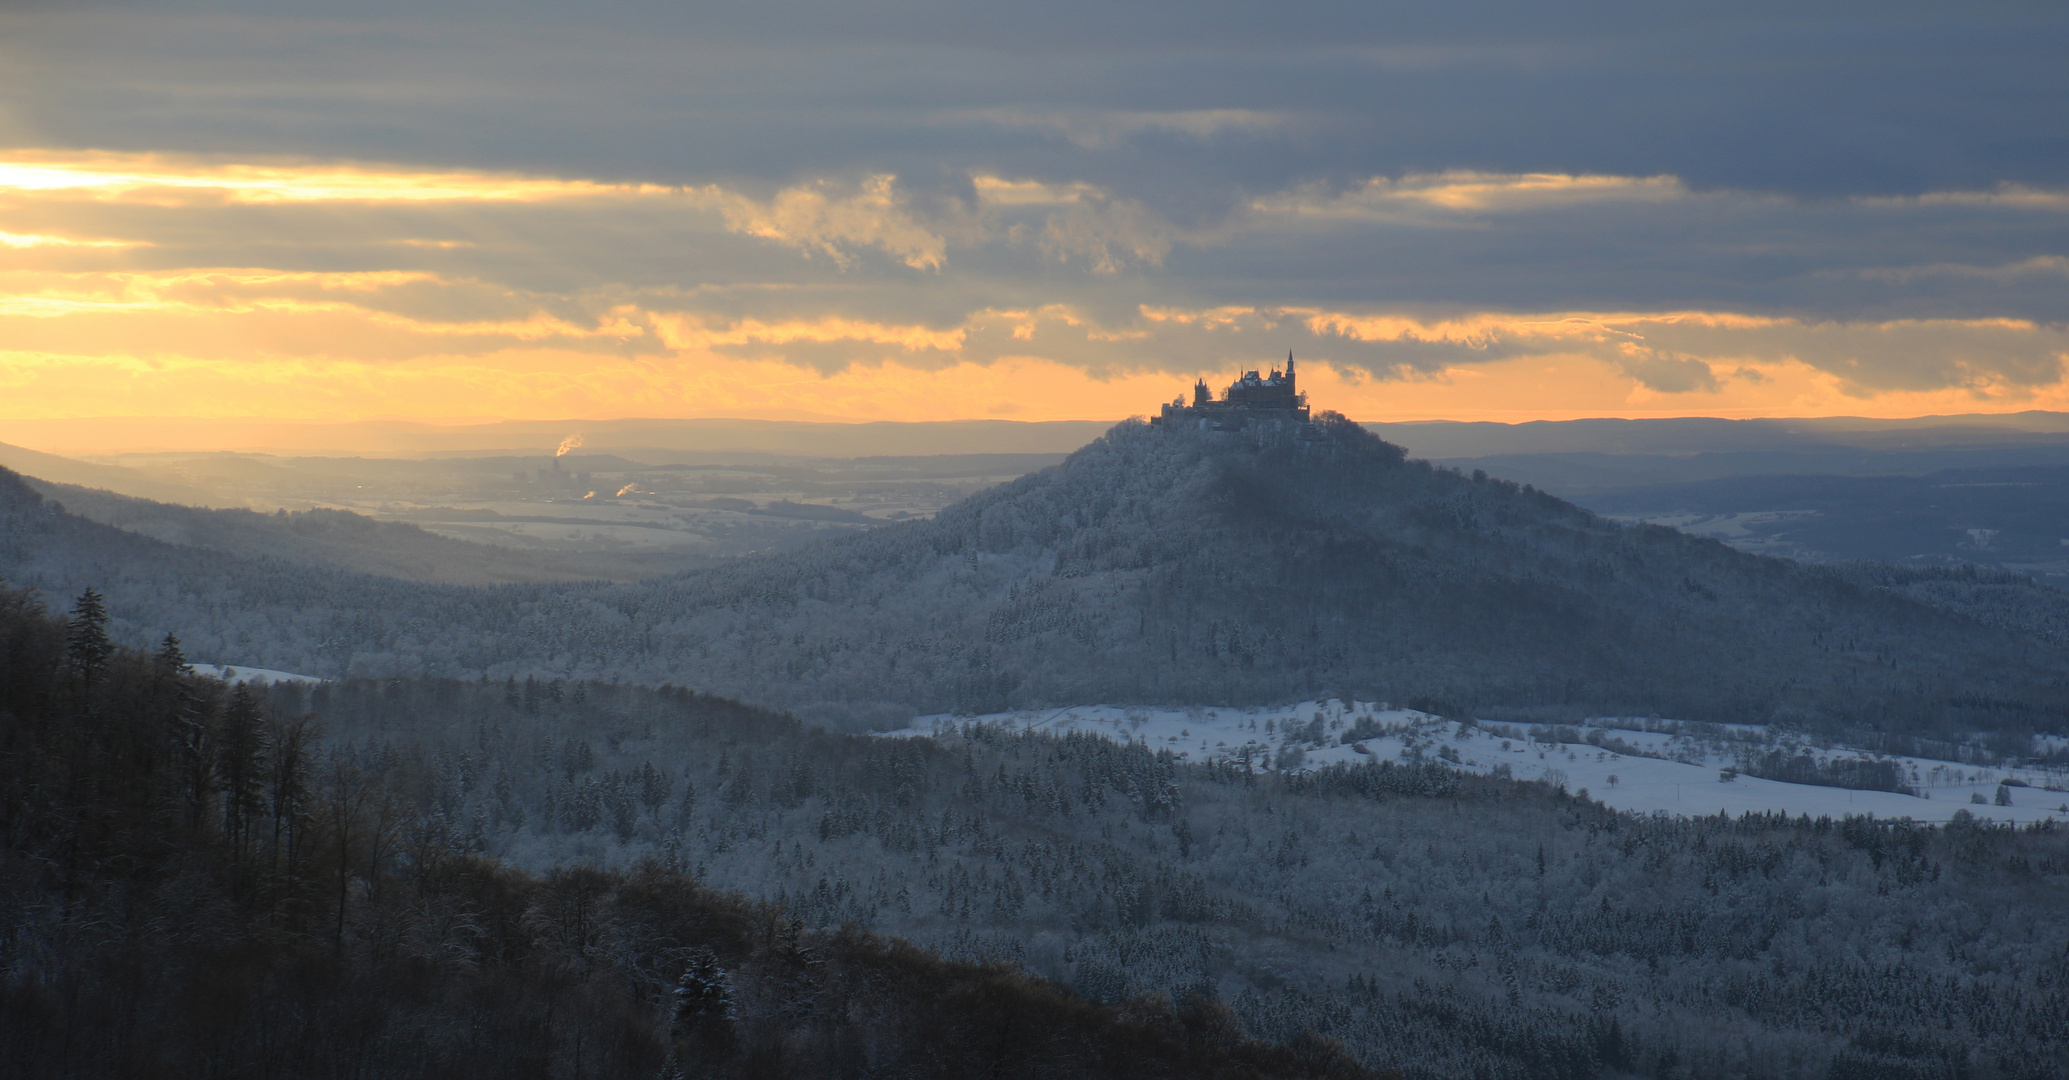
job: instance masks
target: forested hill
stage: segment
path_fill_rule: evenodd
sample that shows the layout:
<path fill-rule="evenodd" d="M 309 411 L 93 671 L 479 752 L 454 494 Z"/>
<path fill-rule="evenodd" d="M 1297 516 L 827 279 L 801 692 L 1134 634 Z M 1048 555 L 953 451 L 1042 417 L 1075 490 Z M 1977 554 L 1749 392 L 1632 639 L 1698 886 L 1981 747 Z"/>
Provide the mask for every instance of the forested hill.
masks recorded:
<path fill-rule="evenodd" d="M 967 499 L 927 522 L 615 594 L 652 655 L 647 677 L 688 670 L 698 685 L 785 704 L 815 717 L 1106 701 L 1244 703 L 1331 693 L 1397 700 L 1415 697 L 1441 710 L 1647 713 L 1714 720 L 1867 723 L 1897 727 L 2059 725 L 2068 698 L 2063 657 L 2034 640 L 1822 573 L 1653 527 L 1624 528 L 1539 491 L 1433 468 L 1347 422 L 1328 418 L 1301 437 L 1261 443 L 1249 435 L 1123 424 L 1061 465 Z"/>
<path fill-rule="evenodd" d="M 1337 693 L 1489 715 L 1615 713 L 1922 730 L 2060 729 L 2069 701 L 2069 661 L 2034 635 L 1985 624 L 1973 602 L 1961 613 L 1658 527 L 1622 527 L 1533 489 L 1430 467 L 1349 423 L 1331 417 L 1282 440 L 1125 423 L 1059 465 L 965 500 L 936 517 L 700 572 L 632 585 L 430 588 L 218 558 L 98 528 L 20 497 L 0 502 L 0 574 L 62 596 L 99 583 L 138 638 L 186 627 L 199 658 L 332 675 L 410 673 L 569 676 L 684 685 L 782 707 L 836 726 L 886 725 L 918 713 L 1105 701 L 1240 704 Z"/>

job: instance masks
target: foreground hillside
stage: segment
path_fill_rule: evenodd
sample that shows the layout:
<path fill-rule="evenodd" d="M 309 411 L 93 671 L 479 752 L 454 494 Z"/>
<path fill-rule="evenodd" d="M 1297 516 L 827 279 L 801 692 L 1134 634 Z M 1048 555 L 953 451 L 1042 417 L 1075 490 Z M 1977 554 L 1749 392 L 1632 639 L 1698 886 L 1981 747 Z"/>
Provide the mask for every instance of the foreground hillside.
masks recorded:
<path fill-rule="evenodd" d="M 1239 704 L 1323 697 L 1405 701 L 1448 714 L 1555 719 L 1607 713 L 1963 735 L 1976 730 L 2059 731 L 2069 713 L 2069 659 L 2041 639 L 2062 605 L 2052 589 L 1986 597 L 1950 578 L 1902 596 L 1868 578 L 1807 569 L 1655 527 L 1622 527 L 1536 490 L 1432 468 L 1345 421 L 1329 419 L 1285 440 L 1124 424 L 1059 465 L 955 504 L 937 517 L 671 578 L 618 586 L 423 587 L 161 544 L 59 513 L 23 489 L 0 490 L 0 575 L 58 596 L 101 585 L 132 621 L 121 627 L 134 641 L 186 626 L 202 659 L 322 674 L 538 675 L 684 684 L 785 708 L 833 726 L 894 726 L 914 715 L 1104 701 Z"/>
<path fill-rule="evenodd" d="M 1080 732 L 1058 737 L 971 725 L 922 739 L 837 735 L 690 693 L 585 684 L 361 680 L 269 691 L 283 714 L 314 710 L 338 738 L 394 762 L 408 789 L 463 844 L 535 870 L 568 864 L 681 866 L 706 884 L 776 902 L 807 927 L 856 926 L 918 942 L 962 960 L 999 959 L 1112 1003 L 1143 993 L 1220 1000 L 1253 1037 L 1294 1040 L 1320 1032 L 1370 1067 L 1426 1080 L 1954 1078 L 2040 1080 L 2069 1070 L 2069 1007 L 2060 969 L 2069 927 L 2057 899 L 2069 876 L 2069 835 L 2056 825 L 2013 829 L 1961 813 L 1947 827 L 1764 815 L 1686 819 L 1615 814 L 1580 793 L 1402 758 L 1300 774 L 1178 762 L 1175 753 Z M 1320 715 L 1292 730 L 1254 732 L 1286 752 L 1338 737 Z M 1489 742 L 1493 733 L 1447 724 L 1447 738 Z M 1601 752 L 1583 744 L 1549 748 L 1554 758 Z"/>
<path fill-rule="evenodd" d="M 0 1055 L 0 1077 L 755 1077 L 1355 1077 L 1362 1074 L 1333 1042 L 1307 1034 L 1288 1047 L 1247 1040 L 1224 1008 L 1206 1000 L 1102 1006 L 1009 968 L 956 963 L 849 927 L 823 931 L 801 925 L 784 908 L 706 889 L 678 868 L 652 860 L 624 872 L 560 865 L 537 877 L 503 867 L 457 836 L 436 791 L 422 787 L 408 745 L 324 743 L 317 718 L 275 712 L 245 690 L 188 675 L 172 641 L 152 657 L 111 648 L 92 602 L 67 625 L 43 618 L 21 594 L 0 590 Z M 748 710 L 702 699 L 677 712 L 678 720 L 725 725 Z"/>
<path fill-rule="evenodd" d="M 0 1076 L 1331 1076 L 1368 1068 L 1429 1080 L 1965 1077 L 2040 1080 L 2069 1068 L 2069 1009 L 2059 970 L 2069 930 L 2056 899 L 2069 868 L 2069 841 L 2058 827 L 2009 828 L 1961 815 L 1942 829 L 1864 820 L 1631 818 L 1553 786 L 1400 761 L 1293 774 L 1200 764 L 1088 734 L 1052 737 L 971 725 L 924 739 L 838 735 L 704 694 L 588 683 L 373 680 L 243 691 L 182 675 L 178 655 L 108 652 L 84 620 L 58 627 L 0 594 L 0 914 Z"/>

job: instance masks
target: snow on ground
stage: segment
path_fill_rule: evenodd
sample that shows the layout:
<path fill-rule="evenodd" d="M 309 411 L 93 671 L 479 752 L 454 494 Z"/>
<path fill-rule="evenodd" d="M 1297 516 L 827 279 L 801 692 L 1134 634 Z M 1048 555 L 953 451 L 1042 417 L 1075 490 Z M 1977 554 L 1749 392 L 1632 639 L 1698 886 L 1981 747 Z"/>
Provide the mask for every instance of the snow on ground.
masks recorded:
<path fill-rule="evenodd" d="M 251 667 L 235 667 L 196 663 L 191 665 L 196 674 L 220 679 L 229 683 L 247 682 L 261 685 L 282 682 L 318 683 L 325 680 L 317 677 L 271 669 Z"/>
<path fill-rule="evenodd" d="M 889 736 L 928 735 L 955 723 L 980 722 L 1016 731 L 1083 732 L 1169 751 L 1184 762 L 1247 760 L 1253 769 L 1305 769 L 1383 760 L 1428 761 L 1483 775 L 1504 767 L 1513 777 L 1561 784 L 1621 811 L 1684 816 L 1770 812 L 1839 818 L 1849 815 L 1945 822 L 1959 809 L 1996 822 L 2069 821 L 2069 772 L 2058 766 L 1988 765 L 1870 754 L 1849 748 L 1813 746 L 1755 725 L 1681 725 L 1606 719 L 1556 728 L 1495 723 L 1463 724 L 1382 703 L 1309 702 L 1270 708 L 1139 708 L 1099 705 L 965 717 L 926 716 Z M 1727 775 L 1740 756 L 1778 749 L 1831 761 L 1854 758 L 1895 763 L 1902 781 L 1920 794 L 1858 790 Z M 2026 785 L 2005 787 L 2011 806 L 1994 804 L 2002 781 Z"/>

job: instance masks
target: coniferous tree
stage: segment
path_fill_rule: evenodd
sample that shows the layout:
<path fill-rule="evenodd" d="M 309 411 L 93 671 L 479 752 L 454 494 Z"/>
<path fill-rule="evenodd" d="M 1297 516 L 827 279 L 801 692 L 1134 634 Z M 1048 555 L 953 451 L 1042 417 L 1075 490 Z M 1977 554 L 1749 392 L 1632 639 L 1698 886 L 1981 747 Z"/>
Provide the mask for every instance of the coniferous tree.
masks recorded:
<path fill-rule="evenodd" d="M 222 795 L 223 832 L 233 854 L 234 863 L 241 868 L 250 862 L 260 820 L 266 809 L 265 788 L 266 739 L 265 720 L 259 702 L 246 683 L 234 685 L 222 718 L 216 762 L 217 778 Z"/>
<path fill-rule="evenodd" d="M 173 632 L 166 632 L 157 650 L 153 655 L 154 665 L 160 673 L 171 676 L 181 676 L 191 674 L 193 670 L 186 658 L 179 638 Z"/>
<path fill-rule="evenodd" d="M 107 632 L 108 616 L 103 597 L 90 587 L 79 596 L 72 611 L 67 644 L 67 656 L 73 670 L 82 679 L 92 679 L 100 673 L 114 649 Z"/>

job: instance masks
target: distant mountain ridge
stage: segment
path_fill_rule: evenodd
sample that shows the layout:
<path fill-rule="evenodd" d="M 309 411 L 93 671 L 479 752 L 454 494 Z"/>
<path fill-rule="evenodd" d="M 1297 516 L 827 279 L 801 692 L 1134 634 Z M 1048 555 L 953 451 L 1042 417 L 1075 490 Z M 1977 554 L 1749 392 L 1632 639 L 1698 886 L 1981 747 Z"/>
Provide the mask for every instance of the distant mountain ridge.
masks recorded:
<path fill-rule="evenodd" d="M 1477 421 L 1415 421 L 1366 424 L 1378 434 L 1408 447 L 1414 455 L 1435 459 L 1508 455 L 1570 454 L 1681 455 L 1819 448 L 1893 451 L 2008 444 L 2069 444 L 2069 413 L 2032 411 L 2010 414 L 1968 414 L 1895 419 L 1844 417 L 1730 419 L 1700 416 L 1638 419 L 1602 418 L 1512 423 Z"/>
<path fill-rule="evenodd" d="M 76 514 L 142 536 L 245 558 L 262 558 L 423 582 L 470 585 L 544 581 L 633 580 L 716 561 L 683 555 L 595 554 L 522 551 L 439 536 L 409 522 L 383 521 L 345 510 L 321 509 L 265 514 L 237 508 L 209 509 L 134 498 L 90 488 L 30 478 L 29 485 Z"/>
<path fill-rule="evenodd" d="M 685 685 L 784 708 L 836 727 L 885 726 L 919 713 L 1118 701 L 1235 705 L 1339 694 L 1483 715 L 1560 716 L 1615 714 L 1948 732 L 1988 729 L 2060 730 L 2069 711 L 2069 660 L 2011 620 L 1999 627 L 1823 573 L 1654 527 L 1623 527 L 1529 487 L 1433 468 L 1339 417 L 1275 437 L 1122 424 L 1062 463 L 954 504 L 933 520 L 883 527 L 789 552 L 632 585 L 408 587 L 343 573 L 313 575 L 104 533 L 17 495 L 0 531 L 0 575 L 54 592 L 101 586 L 134 633 L 170 630 L 217 645 L 195 658 L 325 674 L 557 675 Z"/>

